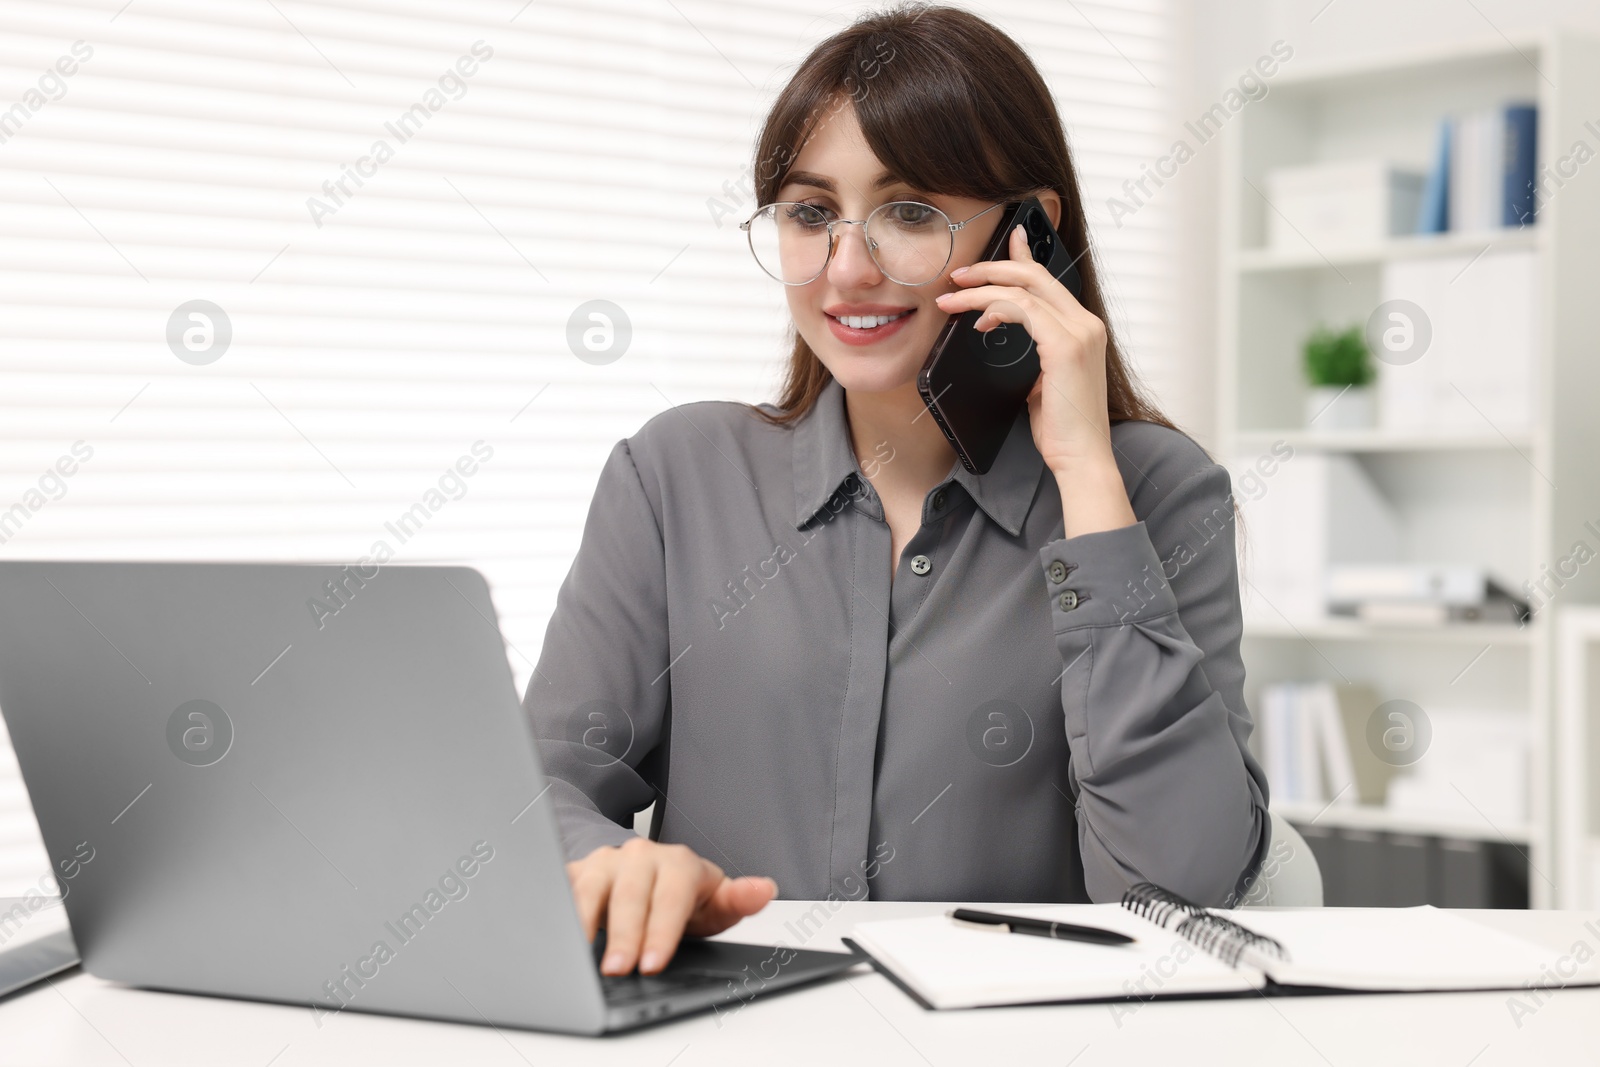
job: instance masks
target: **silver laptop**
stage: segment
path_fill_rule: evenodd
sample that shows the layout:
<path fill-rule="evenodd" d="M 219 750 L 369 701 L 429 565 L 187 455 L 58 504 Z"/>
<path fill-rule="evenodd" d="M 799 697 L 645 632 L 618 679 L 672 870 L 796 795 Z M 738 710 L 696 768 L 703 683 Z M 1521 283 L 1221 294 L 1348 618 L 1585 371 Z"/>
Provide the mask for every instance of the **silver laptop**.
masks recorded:
<path fill-rule="evenodd" d="M 348 1009 L 587 1034 L 619 1030 L 694 1011 L 731 1012 L 753 997 L 841 972 L 863 958 L 849 954 L 688 938 L 660 976 L 602 977 L 573 905 L 546 780 L 510 673 L 488 586 L 471 568 L 391 565 L 364 571 L 320 565 L 0 561 L 0 704 L 54 868 L 67 887 L 66 910 L 84 968 L 98 977 L 144 987 L 309 1005 L 317 1022 Z"/>

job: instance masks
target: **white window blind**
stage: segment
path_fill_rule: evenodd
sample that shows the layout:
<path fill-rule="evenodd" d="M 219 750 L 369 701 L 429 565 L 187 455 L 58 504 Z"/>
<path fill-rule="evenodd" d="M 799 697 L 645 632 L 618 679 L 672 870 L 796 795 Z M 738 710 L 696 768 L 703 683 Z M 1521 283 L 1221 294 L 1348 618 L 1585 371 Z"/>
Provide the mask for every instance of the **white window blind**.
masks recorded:
<path fill-rule="evenodd" d="M 666 406 L 708 398 L 771 399 L 778 383 L 787 320 L 781 292 L 753 267 L 735 224 L 753 205 L 747 162 L 764 109 L 806 51 L 859 7 L 693 0 L 380 0 L 216 2 L 189 0 L 7 0 L 0 24 L 0 558 L 358 560 L 386 541 L 399 562 L 470 562 L 490 578 L 519 688 L 526 684 L 608 448 Z M 1157 202 L 1113 228 L 1102 205 L 1167 143 L 1165 0 L 1112 0 L 1053 6 L 1012 0 L 975 8 L 1023 41 L 1050 80 L 1067 121 L 1128 346 L 1147 369 L 1167 359 L 1167 218 Z M 10 750 L 0 743 L 0 896 L 36 887 L 49 868 Z M 568 345 L 569 318 L 589 300 L 609 300 L 626 315 L 632 340 L 614 362 L 584 362 Z M 389 527 L 421 502 L 425 517 L 403 543 Z M 480 441 L 477 474 L 440 482 Z"/>

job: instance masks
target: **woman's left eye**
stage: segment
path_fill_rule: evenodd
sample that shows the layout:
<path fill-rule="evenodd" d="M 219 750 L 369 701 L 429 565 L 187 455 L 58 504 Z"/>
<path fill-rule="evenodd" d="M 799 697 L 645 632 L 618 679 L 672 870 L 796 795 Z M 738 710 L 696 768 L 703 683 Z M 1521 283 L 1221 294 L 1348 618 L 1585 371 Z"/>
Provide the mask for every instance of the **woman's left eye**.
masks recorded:
<path fill-rule="evenodd" d="M 914 222 L 927 218 L 933 209 L 929 205 L 912 201 L 899 201 L 890 206 L 890 212 L 898 222 Z"/>

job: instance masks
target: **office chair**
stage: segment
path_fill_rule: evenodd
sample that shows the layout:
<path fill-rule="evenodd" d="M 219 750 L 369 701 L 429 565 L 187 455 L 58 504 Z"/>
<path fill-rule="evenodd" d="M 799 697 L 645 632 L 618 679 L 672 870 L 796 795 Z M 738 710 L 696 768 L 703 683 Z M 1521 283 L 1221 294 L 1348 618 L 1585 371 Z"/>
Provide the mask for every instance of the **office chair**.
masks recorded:
<path fill-rule="evenodd" d="M 1271 823 L 1271 842 L 1260 870 L 1237 906 L 1279 906 L 1320 907 L 1323 903 L 1322 875 L 1315 856 L 1304 839 L 1292 825 L 1278 813 L 1269 811 Z"/>

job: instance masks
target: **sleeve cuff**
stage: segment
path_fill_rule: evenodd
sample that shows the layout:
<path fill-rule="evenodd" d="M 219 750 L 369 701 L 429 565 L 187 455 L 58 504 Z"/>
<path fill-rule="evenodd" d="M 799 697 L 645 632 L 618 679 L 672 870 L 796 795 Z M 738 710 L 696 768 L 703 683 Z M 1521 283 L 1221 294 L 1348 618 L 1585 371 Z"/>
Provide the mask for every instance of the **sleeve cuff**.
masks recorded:
<path fill-rule="evenodd" d="M 558 811 L 558 828 L 566 861 L 573 861 L 581 859 L 597 848 L 604 846 L 619 846 L 638 835 L 631 829 L 616 825 L 601 817 L 592 818 L 593 813 L 578 811 Z"/>
<path fill-rule="evenodd" d="M 1177 604 L 1143 520 L 1128 526 L 1055 540 L 1039 550 L 1055 633 L 1146 621 L 1177 610 Z"/>

